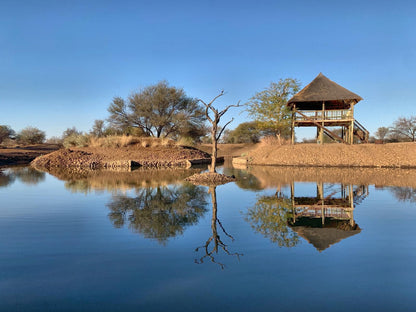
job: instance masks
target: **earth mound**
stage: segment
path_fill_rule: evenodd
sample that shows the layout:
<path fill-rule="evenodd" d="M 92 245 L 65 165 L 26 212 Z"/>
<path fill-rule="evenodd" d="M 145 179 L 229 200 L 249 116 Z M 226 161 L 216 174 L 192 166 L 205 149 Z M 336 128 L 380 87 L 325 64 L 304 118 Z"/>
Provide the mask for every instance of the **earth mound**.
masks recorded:
<path fill-rule="evenodd" d="M 185 179 L 185 180 L 194 184 L 211 186 L 214 185 L 219 185 L 224 184 L 235 181 L 237 179 L 233 176 L 229 176 L 222 174 L 210 172 L 204 172 L 206 173 L 199 174 L 195 174 Z"/>
<path fill-rule="evenodd" d="M 38 157 L 32 161 L 31 165 L 38 169 L 61 168 L 69 168 L 76 167 L 96 169 L 107 168 L 140 167 L 190 167 L 190 160 L 203 159 L 209 159 L 210 155 L 195 148 L 183 146 L 160 146 L 152 147 L 136 144 L 125 147 L 92 147 L 72 148 L 62 149 L 46 155 Z"/>

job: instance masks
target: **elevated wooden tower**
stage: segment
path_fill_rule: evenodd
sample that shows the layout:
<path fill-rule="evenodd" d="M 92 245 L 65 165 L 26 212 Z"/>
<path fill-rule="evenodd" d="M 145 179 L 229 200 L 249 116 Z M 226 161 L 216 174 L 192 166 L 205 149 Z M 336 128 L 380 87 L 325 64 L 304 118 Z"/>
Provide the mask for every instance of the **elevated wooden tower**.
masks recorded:
<path fill-rule="evenodd" d="M 367 143 L 368 141 L 369 133 L 358 121 L 354 119 L 354 107 L 362 98 L 358 95 L 348 90 L 329 79 L 320 73 L 314 80 L 289 100 L 287 104 L 290 108 L 292 112 L 292 144 L 294 144 L 295 134 L 295 127 L 317 127 L 317 143 L 323 144 L 324 134 L 335 141 L 349 144 L 353 144 L 355 136 L 362 142 Z M 341 127 L 341 134 L 337 135 L 326 127 Z"/>

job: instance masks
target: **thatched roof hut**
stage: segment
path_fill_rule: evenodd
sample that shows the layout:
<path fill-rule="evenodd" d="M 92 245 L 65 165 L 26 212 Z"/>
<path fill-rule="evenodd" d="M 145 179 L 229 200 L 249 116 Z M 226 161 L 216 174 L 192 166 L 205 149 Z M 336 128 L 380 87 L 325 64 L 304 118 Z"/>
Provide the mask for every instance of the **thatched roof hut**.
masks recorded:
<path fill-rule="evenodd" d="M 362 98 L 358 95 L 337 84 L 329 79 L 321 73 L 313 80 L 313 81 L 296 94 L 288 101 L 287 105 L 291 107 L 295 105 L 298 110 L 320 110 L 324 101 L 325 103 L 325 110 L 338 109 L 349 109 L 351 105 L 359 102 Z"/>
<path fill-rule="evenodd" d="M 332 220 L 328 222 L 325 225 L 319 224 L 322 221 L 318 219 L 312 219 L 305 218 L 299 220 L 293 225 L 291 225 L 292 230 L 296 232 L 300 236 L 315 247 L 320 252 L 341 241 L 342 240 L 357 234 L 361 232 L 361 228 L 357 224 L 351 225 L 350 221 L 342 220 Z"/>

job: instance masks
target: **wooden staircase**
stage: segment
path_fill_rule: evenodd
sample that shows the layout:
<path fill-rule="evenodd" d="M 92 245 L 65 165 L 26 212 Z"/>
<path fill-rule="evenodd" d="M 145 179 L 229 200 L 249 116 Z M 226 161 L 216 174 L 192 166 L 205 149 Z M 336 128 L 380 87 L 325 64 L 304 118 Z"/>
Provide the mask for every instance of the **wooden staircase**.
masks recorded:
<path fill-rule="evenodd" d="M 360 141 L 364 143 L 368 143 L 369 135 L 369 131 L 356 120 L 354 120 L 354 124 L 353 133 Z"/>

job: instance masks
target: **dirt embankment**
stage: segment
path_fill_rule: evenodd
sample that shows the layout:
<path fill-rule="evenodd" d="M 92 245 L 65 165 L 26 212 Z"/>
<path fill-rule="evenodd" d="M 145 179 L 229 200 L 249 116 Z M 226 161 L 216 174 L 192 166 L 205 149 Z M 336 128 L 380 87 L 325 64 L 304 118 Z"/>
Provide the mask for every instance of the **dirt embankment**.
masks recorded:
<path fill-rule="evenodd" d="M 341 167 L 357 167 L 408 168 L 416 168 L 416 143 L 391 143 L 389 144 L 359 144 L 355 145 L 335 144 L 326 144 L 322 145 L 314 144 L 302 144 L 275 146 L 261 144 L 255 149 L 249 152 L 247 158 L 249 164 L 258 165 L 308 166 Z"/>
<path fill-rule="evenodd" d="M 50 153 L 59 149 L 61 147 L 56 144 L 37 144 L 35 145 L 24 146 L 6 147 L 0 147 L 0 166 L 19 165 L 28 164 L 37 157 L 43 155 Z"/>
<path fill-rule="evenodd" d="M 250 143 L 240 143 L 236 144 L 218 144 L 218 150 L 217 152 L 219 157 L 238 157 L 243 156 L 255 148 L 258 144 Z M 212 145 L 210 144 L 201 144 L 197 146 L 197 148 L 203 151 L 211 154 L 212 150 Z"/>
<path fill-rule="evenodd" d="M 107 147 L 89 147 L 64 149 L 36 158 L 31 164 L 36 168 L 42 169 L 57 168 L 69 168 L 74 167 L 98 169 L 101 168 L 112 168 L 136 166 L 151 167 L 184 167 L 188 166 L 190 160 L 209 159 L 210 155 L 197 149 L 179 146 L 168 146 L 146 147 L 139 144 L 135 144 L 124 147 L 111 148 Z"/>

